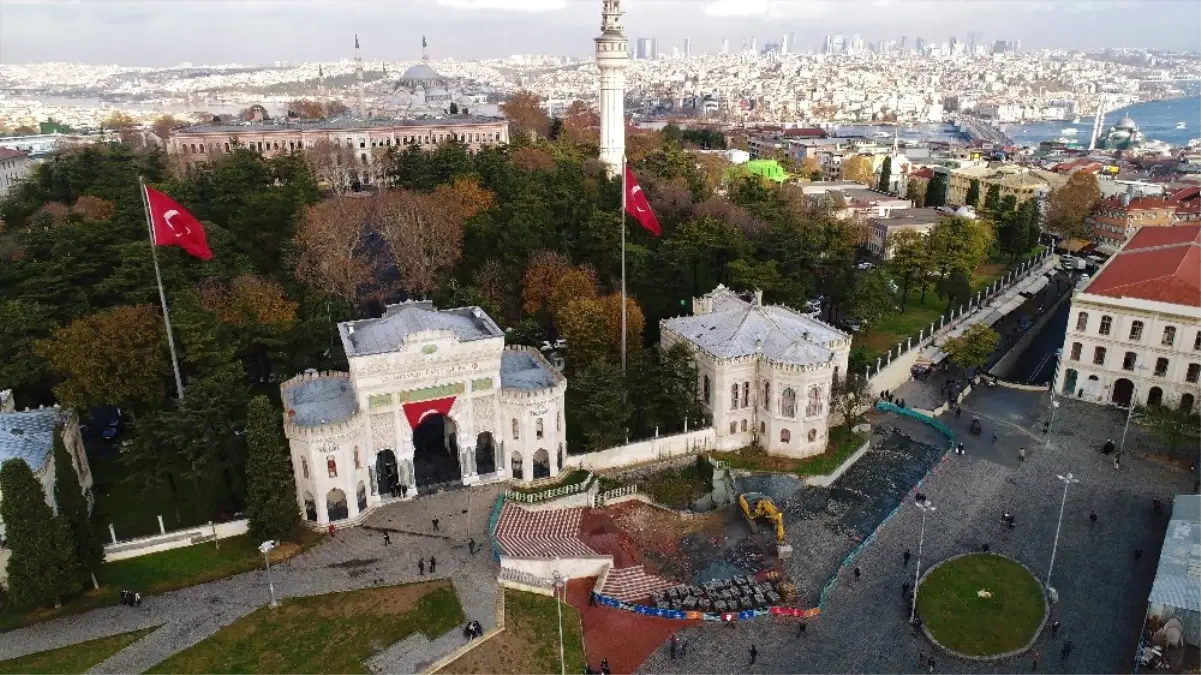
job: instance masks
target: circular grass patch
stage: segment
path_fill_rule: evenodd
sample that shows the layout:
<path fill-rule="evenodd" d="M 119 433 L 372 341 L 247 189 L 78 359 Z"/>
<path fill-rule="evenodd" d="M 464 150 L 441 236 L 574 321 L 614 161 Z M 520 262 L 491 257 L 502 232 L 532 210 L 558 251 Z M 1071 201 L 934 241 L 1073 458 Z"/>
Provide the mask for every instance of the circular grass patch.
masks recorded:
<path fill-rule="evenodd" d="M 930 637 L 946 649 L 970 657 L 995 657 L 1018 652 L 1028 647 L 1044 622 L 1047 606 L 1041 585 L 1024 566 L 1008 558 L 992 554 L 969 554 L 947 560 L 930 569 L 920 582 L 917 601 L 918 612 Z"/>

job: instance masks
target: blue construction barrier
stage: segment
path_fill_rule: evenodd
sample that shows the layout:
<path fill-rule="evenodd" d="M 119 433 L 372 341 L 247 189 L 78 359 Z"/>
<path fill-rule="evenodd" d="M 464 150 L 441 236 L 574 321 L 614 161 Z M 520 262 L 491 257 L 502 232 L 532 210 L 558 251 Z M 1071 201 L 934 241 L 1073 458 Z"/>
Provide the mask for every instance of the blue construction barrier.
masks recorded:
<path fill-rule="evenodd" d="M 501 549 L 496 537 L 496 532 L 498 527 L 500 515 L 506 498 L 502 492 L 497 498 L 493 506 L 489 522 L 489 539 L 495 561 L 499 562 L 501 554 Z"/>
<path fill-rule="evenodd" d="M 877 410 L 894 413 L 910 417 L 929 425 L 947 438 L 949 445 L 953 445 L 954 441 L 954 432 L 944 424 L 938 420 L 922 413 L 917 412 L 909 408 L 904 408 L 885 401 L 878 401 L 875 406 Z"/>

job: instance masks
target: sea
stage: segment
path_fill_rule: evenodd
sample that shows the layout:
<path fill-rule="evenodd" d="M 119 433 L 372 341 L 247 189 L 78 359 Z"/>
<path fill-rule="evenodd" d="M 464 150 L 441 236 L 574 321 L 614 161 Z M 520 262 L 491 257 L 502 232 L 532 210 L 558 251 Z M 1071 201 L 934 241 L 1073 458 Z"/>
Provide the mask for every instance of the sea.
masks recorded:
<path fill-rule="evenodd" d="M 1143 102 L 1110 111 L 1105 114 L 1102 129 L 1102 134 L 1128 114 L 1147 139 L 1162 141 L 1174 147 L 1186 146 L 1189 140 L 1201 138 L 1201 95 L 1180 98 Z M 1017 143 L 1033 147 L 1044 141 L 1052 141 L 1062 138 L 1072 139 L 1085 146 L 1091 133 L 1093 117 L 1088 115 L 1075 124 L 1068 121 L 1046 121 L 1004 125 L 1005 132 Z M 963 141 L 951 124 L 920 124 L 900 129 L 899 138 L 909 141 Z M 886 125 L 848 125 L 837 127 L 838 136 L 875 135 L 884 143 L 893 136 L 893 127 Z M 1185 129 L 1177 129 L 1178 122 L 1185 122 Z M 1067 129 L 1076 129 L 1074 134 Z"/>

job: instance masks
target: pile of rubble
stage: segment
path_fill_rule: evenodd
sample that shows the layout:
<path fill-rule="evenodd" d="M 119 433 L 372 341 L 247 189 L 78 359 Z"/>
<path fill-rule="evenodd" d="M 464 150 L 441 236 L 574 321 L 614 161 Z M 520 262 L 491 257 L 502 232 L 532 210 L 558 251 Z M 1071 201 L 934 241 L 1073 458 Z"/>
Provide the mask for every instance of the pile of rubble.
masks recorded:
<path fill-rule="evenodd" d="M 781 603 L 782 595 L 778 586 L 779 582 L 774 580 L 759 582 L 745 576 L 737 576 L 730 579 L 713 580 L 702 585 L 681 585 L 651 595 L 652 603 L 656 608 L 686 611 L 717 612 L 731 612 L 775 606 Z"/>

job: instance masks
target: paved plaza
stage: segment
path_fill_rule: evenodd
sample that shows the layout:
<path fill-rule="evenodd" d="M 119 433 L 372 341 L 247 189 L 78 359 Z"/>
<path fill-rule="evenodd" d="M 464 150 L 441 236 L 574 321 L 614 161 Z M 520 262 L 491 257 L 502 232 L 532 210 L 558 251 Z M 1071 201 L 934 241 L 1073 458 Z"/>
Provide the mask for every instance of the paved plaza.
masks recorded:
<path fill-rule="evenodd" d="M 467 618 L 480 621 L 486 631 L 495 625 L 496 564 L 487 545 L 488 516 L 500 489 L 499 485 L 439 493 L 413 502 L 386 505 L 370 515 L 364 526 L 339 531 L 332 540 L 271 568 L 278 598 L 304 596 L 447 577 L 453 582 Z M 199 641 L 268 603 L 266 573 L 258 571 L 147 598 L 139 608 L 112 606 L 19 629 L 0 635 L 0 660 L 154 626 L 162 627 L 92 669 L 96 673 L 139 673 Z M 432 642 L 417 633 L 376 655 L 370 664 L 383 672 L 414 673 L 464 643 L 459 630 L 453 630 Z M 436 556 L 438 577 L 418 576 L 417 559 Z M 473 538 L 483 549 L 470 556 L 466 542 Z M 382 529 L 391 531 L 392 546 L 383 546 Z M 432 532 L 431 518 L 440 518 L 440 532 Z"/>
<path fill-rule="evenodd" d="M 1061 600 L 1052 613 L 1063 624 L 1058 638 L 1041 637 L 1036 647 L 1042 653 L 1039 672 L 1128 672 L 1168 517 L 1153 517 L 1150 506 L 1154 496 L 1169 504 L 1173 495 L 1191 491 L 1193 478 L 1181 470 L 1141 457 L 1142 434 L 1133 429 L 1120 472 L 1098 451 L 1107 436 L 1119 440 L 1124 416 L 1117 410 L 1066 400 L 1058 410 L 1050 446 L 1043 448 L 1042 421 L 1050 397 L 1046 393 L 983 388 L 966 399 L 962 418 L 944 417 L 967 445 L 967 456 L 950 455 L 922 487 L 938 510 L 928 517 L 922 566 L 989 544 L 992 550 L 1023 562 L 1042 580 L 1047 572 L 1063 489 L 1055 474 L 1070 471 L 1081 481 L 1070 488 L 1053 576 Z M 671 660 L 665 647 L 652 654 L 639 671 L 649 673 L 726 672 L 917 672 L 919 655 L 931 656 L 932 647 L 907 624 L 908 606 L 902 599 L 902 583 L 913 579 L 921 514 L 906 504 L 855 561 L 864 574 L 858 583 L 845 573 L 823 609 L 801 636 L 795 620 L 762 620 L 740 624 L 706 624 L 683 631 L 691 646 L 685 659 Z M 936 672 L 1029 672 L 1030 656 L 995 663 L 965 662 L 934 653 Z M 970 416 L 980 416 L 985 432 L 978 438 L 966 434 Z M 1006 509 L 1017 517 L 1012 532 L 999 523 Z M 1071 639 L 1074 649 L 1069 659 L 1060 660 L 1061 642 Z M 911 431 L 911 424 L 890 417 L 875 420 Z M 750 644 L 758 647 L 758 663 L 749 667 Z M 909 548 L 915 558 L 904 568 L 902 553 Z M 1026 462 L 1018 461 L 1018 448 L 1028 448 Z M 1090 509 L 1099 515 L 1095 527 L 1088 519 Z M 1135 548 L 1146 551 L 1141 560 L 1135 561 Z M 990 439 L 993 428 L 999 431 L 996 444 Z"/>

